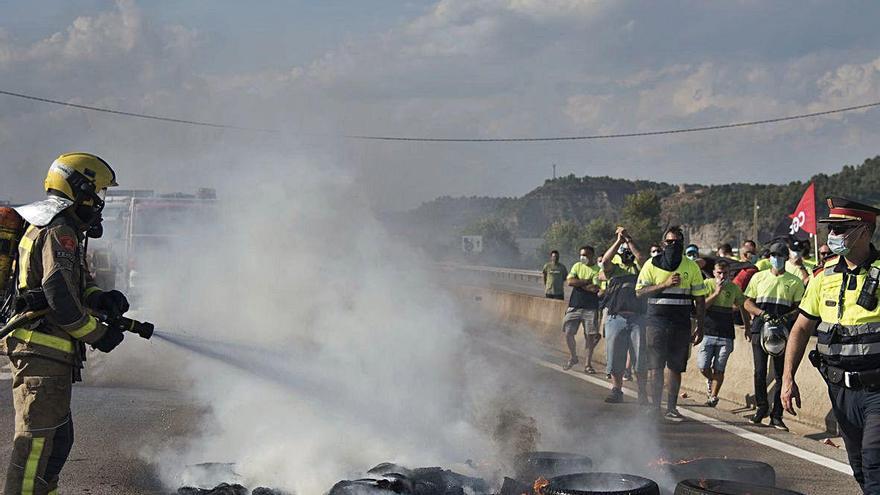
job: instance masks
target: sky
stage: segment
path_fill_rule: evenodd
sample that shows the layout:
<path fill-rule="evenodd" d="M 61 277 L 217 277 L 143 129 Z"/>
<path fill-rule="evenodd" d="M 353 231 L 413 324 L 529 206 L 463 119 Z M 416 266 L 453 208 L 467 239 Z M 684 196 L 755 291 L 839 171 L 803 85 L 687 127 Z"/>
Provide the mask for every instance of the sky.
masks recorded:
<path fill-rule="evenodd" d="M 256 3 L 223 1 L 46 1 L 38 4 L 0 0 L 0 89 L 121 110 L 242 126 L 279 129 L 279 133 L 221 130 L 137 120 L 0 97 L 0 197 L 20 202 L 38 199 L 44 171 L 58 154 L 76 149 L 103 155 L 117 170 L 123 187 L 178 191 L 213 186 L 213 175 L 260 165 L 248 156 L 304 156 L 354 182 L 368 203 L 381 210 L 407 209 L 440 195 L 518 196 L 543 183 L 556 163 L 558 173 L 661 180 L 674 183 L 785 182 L 859 163 L 878 154 L 880 108 L 782 124 L 678 136 L 541 144 L 463 144 L 360 142 L 341 137 L 354 134 L 476 138 L 556 136 L 645 131 L 761 119 L 880 101 L 880 4 L 873 2 L 789 1 L 655 2 L 571 0 L 267 1 Z"/>

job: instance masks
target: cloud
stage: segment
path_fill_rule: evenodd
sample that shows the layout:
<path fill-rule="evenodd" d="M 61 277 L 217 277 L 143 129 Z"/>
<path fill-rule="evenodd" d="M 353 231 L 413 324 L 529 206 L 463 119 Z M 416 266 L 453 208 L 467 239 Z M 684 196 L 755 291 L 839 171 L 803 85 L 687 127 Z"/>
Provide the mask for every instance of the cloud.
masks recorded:
<path fill-rule="evenodd" d="M 210 34 L 194 29 L 183 19 L 170 24 L 155 20 L 143 5 L 121 0 L 111 9 L 78 18 L 33 42 L 23 43 L 0 31 L 0 76 L 8 88 L 133 111 L 284 129 L 286 138 L 274 141 L 246 135 L 137 122 L 3 99 L 0 141 L 20 182 L 2 183 L 0 196 L 25 197 L 55 154 L 72 147 L 100 150 L 121 164 L 124 179 L 157 187 L 197 186 L 191 180 L 172 180 L 178 167 L 218 167 L 204 162 L 205 148 L 255 146 L 283 149 L 293 142 L 304 143 L 340 163 L 380 208 L 403 208 L 442 194 L 521 194 L 542 181 L 549 161 L 578 174 L 606 174 L 609 162 L 618 176 L 645 177 L 645 156 L 663 171 L 668 181 L 717 182 L 740 178 L 729 170 L 748 171 L 752 180 L 777 180 L 763 164 L 784 155 L 800 178 L 875 154 L 869 122 L 855 114 L 733 131 L 632 141 L 575 143 L 553 146 L 510 146 L 411 145 L 347 142 L 337 137 L 348 133 L 446 137 L 501 137 L 565 135 L 673 128 L 758 119 L 859 103 L 879 97 L 876 49 L 880 35 L 868 19 L 878 7 L 868 3 L 858 12 L 823 5 L 685 2 L 677 5 L 539 0 L 442 0 L 390 29 L 327 46 L 323 56 L 292 66 L 276 66 L 254 71 L 238 68 L 232 58 L 218 74 L 195 71 L 193 61 L 208 58 L 225 61 L 228 54 L 214 48 Z M 843 35 L 831 26 L 848 25 Z"/>

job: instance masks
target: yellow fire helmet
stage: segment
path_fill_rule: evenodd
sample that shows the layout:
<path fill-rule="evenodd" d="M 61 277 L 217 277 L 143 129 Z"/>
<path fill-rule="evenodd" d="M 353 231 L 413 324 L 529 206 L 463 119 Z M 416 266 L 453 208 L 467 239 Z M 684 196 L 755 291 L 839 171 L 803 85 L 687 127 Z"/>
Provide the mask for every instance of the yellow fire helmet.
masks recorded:
<path fill-rule="evenodd" d="M 81 198 L 82 193 L 89 195 L 102 192 L 109 187 L 117 186 L 115 173 L 106 161 L 93 154 L 81 152 L 61 154 L 52 164 L 45 179 L 44 186 L 47 193 L 52 191 L 63 196 L 72 201 L 76 201 Z"/>

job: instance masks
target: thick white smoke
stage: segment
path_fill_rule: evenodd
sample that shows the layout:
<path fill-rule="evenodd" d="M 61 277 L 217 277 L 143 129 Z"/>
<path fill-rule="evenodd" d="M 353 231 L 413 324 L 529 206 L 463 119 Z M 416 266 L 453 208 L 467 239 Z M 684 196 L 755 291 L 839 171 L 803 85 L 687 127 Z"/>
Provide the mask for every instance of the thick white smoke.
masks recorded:
<path fill-rule="evenodd" d="M 139 314 L 171 332 L 183 332 L 199 346 L 203 339 L 237 345 L 206 346 L 228 365 L 169 345 L 155 338 L 150 344 L 125 342 L 127 349 L 101 360 L 101 368 L 147 369 L 182 384 L 210 409 L 191 439 L 160 439 L 146 449 L 170 489 L 195 480 L 207 483 L 227 480 L 199 480 L 188 477 L 186 466 L 204 462 L 233 462 L 244 482 L 320 494 L 335 482 L 384 460 L 433 465 L 489 456 L 490 440 L 471 424 L 463 360 L 467 358 L 464 330 L 453 302 L 435 282 L 428 261 L 388 235 L 369 210 L 358 189 L 345 175 L 322 163 L 287 157 L 248 158 L 223 178 L 213 221 L 177 227 L 180 234 L 140 257 L 138 269 L 144 294 L 138 305 Z"/>

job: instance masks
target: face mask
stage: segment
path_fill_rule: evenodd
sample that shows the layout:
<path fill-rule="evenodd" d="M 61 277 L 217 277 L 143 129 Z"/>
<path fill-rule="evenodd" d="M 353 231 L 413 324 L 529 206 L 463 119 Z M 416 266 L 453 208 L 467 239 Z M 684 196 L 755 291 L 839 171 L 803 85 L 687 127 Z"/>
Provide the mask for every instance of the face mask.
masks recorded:
<path fill-rule="evenodd" d="M 753 255 L 750 255 L 748 259 L 749 259 L 750 263 L 755 264 L 759 259 L 759 257 L 755 254 L 751 254 Z"/>
<path fill-rule="evenodd" d="M 829 233 L 827 240 L 827 244 L 830 249 L 833 253 L 837 255 L 844 256 L 849 253 L 849 248 L 845 246 L 846 236 L 837 234 Z"/>
<path fill-rule="evenodd" d="M 580 261 L 586 264 L 589 264 L 589 257 L 581 255 L 580 257 Z"/>
<path fill-rule="evenodd" d="M 778 270 L 783 270 L 785 267 L 785 263 L 786 261 L 784 257 L 776 256 L 771 255 L 770 260 L 772 267 Z"/>
<path fill-rule="evenodd" d="M 691 253 L 686 255 L 688 259 L 692 260 L 692 261 L 697 259 L 697 255 L 693 253 Z"/>
<path fill-rule="evenodd" d="M 803 255 L 799 252 L 791 252 L 790 255 L 791 259 L 796 260 L 800 259 L 802 256 Z"/>
<path fill-rule="evenodd" d="M 621 258 L 624 263 L 629 264 L 633 262 L 634 260 L 634 255 L 630 252 L 625 252 L 625 253 L 621 255 Z"/>

